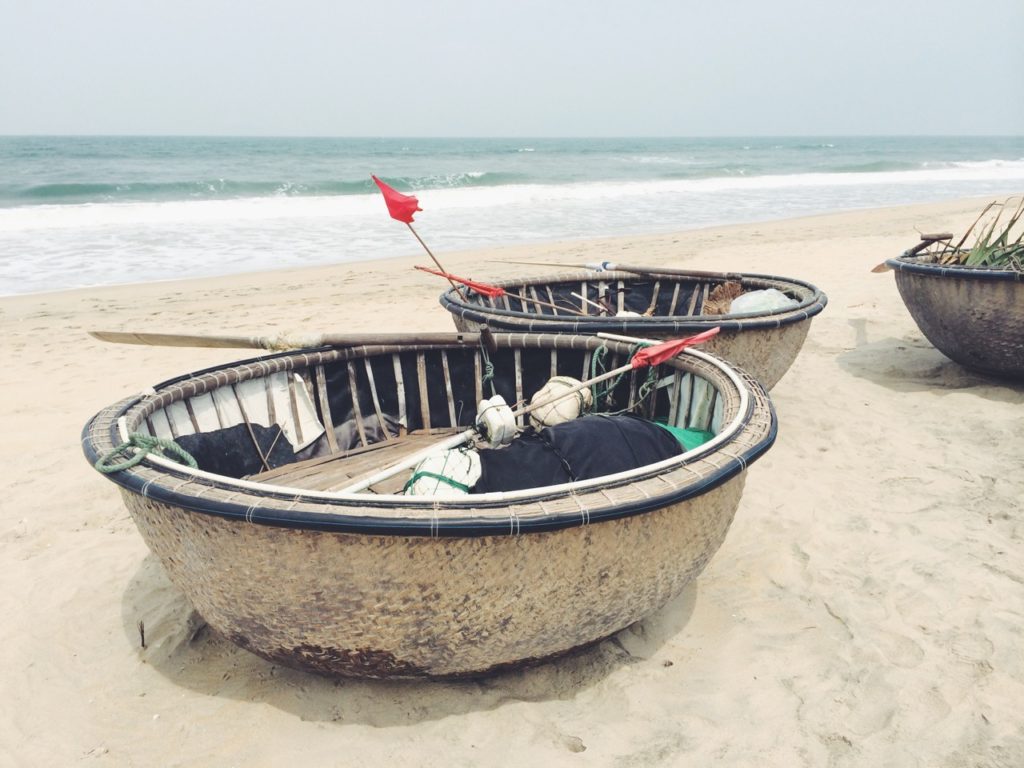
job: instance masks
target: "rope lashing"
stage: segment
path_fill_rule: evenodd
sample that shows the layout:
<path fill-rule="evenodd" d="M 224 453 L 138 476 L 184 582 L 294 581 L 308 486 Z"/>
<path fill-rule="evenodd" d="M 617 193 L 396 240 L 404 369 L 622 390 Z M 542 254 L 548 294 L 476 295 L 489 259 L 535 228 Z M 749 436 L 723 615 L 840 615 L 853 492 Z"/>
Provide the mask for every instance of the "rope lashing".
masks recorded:
<path fill-rule="evenodd" d="M 155 452 L 195 469 L 199 468 L 198 464 L 192 456 L 173 440 L 153 436 L 141 433 L 132 433 L 126 442 L 119 445 L 96 461 L 94 465 L 95 469 L 102 473 L 107 474 L 118 472 L 133 467 L 138 464 L 151 452 Z M 121 455 L 129 457 L 117 463 L 109 463 L 114 459 Z M 128 454 L 131 448 L 137 449 L 134 453 Z"/>

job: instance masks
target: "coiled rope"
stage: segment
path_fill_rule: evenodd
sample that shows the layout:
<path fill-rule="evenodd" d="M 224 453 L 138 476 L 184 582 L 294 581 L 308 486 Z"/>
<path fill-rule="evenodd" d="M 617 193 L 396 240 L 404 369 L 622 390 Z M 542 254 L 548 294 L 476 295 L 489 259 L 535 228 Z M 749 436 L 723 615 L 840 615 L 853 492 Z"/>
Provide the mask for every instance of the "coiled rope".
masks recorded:
<path fill-rule="evenodd" d="M 188 466 L 194 469 L 198 469 L 198 464 L 192 456 L 174 441 L 141 433 L 132 433 L 127 441 L 119 445 L 96 461 L 94 465 L 95 469 L 102 473 L 107 474 L 118 472 L 133 467 L 141 462 L 149 453 L 154 452 Z M 125 460 L 115 463 L 109 463 L 120 455 L 128 456 Z M 127 453 L 132 448 L 138 449 L 132 454 Z"/>

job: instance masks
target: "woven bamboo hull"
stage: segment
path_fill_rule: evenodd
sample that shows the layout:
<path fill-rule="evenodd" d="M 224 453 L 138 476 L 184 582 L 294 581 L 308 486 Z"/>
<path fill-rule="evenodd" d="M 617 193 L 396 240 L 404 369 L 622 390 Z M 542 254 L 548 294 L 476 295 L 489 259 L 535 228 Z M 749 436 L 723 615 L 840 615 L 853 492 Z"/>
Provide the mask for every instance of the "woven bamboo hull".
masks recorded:
<path fill-rule="evenodd" d="M 265 658 L 292 667 L 333 675 L 372 677 L 464 676 L 552 656 L 606 637 L 664 605 L 700 573 L 721 544 L 735 513 L 745 479 L 742 475 L 695 500 L 639 516 L 531 536 L 445 539 L 368 536 L 236 524 L 219 518 L 193 514 L 125 492 L 123 498 L 147 544 L 160 559 L 169 576 L 211 626 L 236 643 Z M 301 574 L 282 580 L 281 563 L 301 564 Z"/>
<path fill-rule="evenodd" d="M 375 677 L 465 676 L 544 658 L 602 639 L 657 609 L 697 576 L 721 545 L 740 501 L 746 469 L 775 442 L 776 422 L 770 401 L 758 382 L 705 353 L 687 352 L 657 368 L 657 386 L 640 396 L 646 376 L 626 375 L 608 394 L 619 407 L 631 403 L 638 414 L 713 433 L 712 441 L 687 453 L 622 473 L 555 486 L 442 498 L 401 495 L 382 481 L 363 493 L 345 489 L 369 467 L 378 470 L 388 451 L 472 424 L 485 374 L 510 402 L 531 396 L 550 375 L 583 374 L 602 353 L 612 368 L 629 359 L 633 345 L 589 336 L 496 334 L 487 353 L 474 338 L 450 336 L 452 340 L 298 350 L 182 376 L 102 410 L 86 425 L 82 444 L 91 463 L 133 434 L 188 436 L 228 428 L 230 417 L 243 411 L 259 426 L 252 388 L 268 415 L 267 401 L 276 397 L 275 419 L 294 420 L 303 400 L 328 431 L 362 413 L 367 425 L 395 408 L 410 434 L 388 440 L 359 428 L 353 448 L 335 444 L 328 455 L 298 460 L 261 473 L 232 476 L 197 470 L 151 455 L 138 464 L 106 475 L 119 486 L 139 531 L 170 577 L 212 627 L 244 648 L 276 662 L 324 674 Z M 289 427 L 308 434 L 308 420 Z"/>
<path fill-rule="evenodd" d="M 992 271 L 924 264 L 910 264 L 895 258 L 888 263 L 896 268 L 896 283 L 905 304 L 923 334 L 939 351 L 963 366 L 985 373 L 1019 379 L 1024 377 L 1024 275 L 1006 271 Z"/>
<path fill-rule="evenodd" d="M 825 307 L 828 298 L 813 285 L 787 278 L 759 275 L 683 272 L 638 274 L 619 272 L 592 274 L 570 274 L 497 283 L 518 298 L 489 299 L 475 294 L 462 295 L 450 289 L 440 296 L 440 302 L 451 314 L 459 331 L 478 331 L 487 326 L 493 330 L 575 334 L 603 332 L 635 337 L 659 339 L 680 338 L 717 326 L 722 329 L 718 336 L 701 347 L 752 374 L 768 390 L 775 386 L 794 362 L 809 331 L 811 319 Z M 701 314 L 710 289 L 724 282 L 739 282 L 747 290 L 775 288 L 798 300 L 797 308 L 749 315 Z M 572 297 L 573 292 L 593 299 L 605 295 L 621 309 L 652 313 L 644 317 L 582 316 L 554 310 L 548 304 L 556 302 L 595 312 L 593 308 Z"/>

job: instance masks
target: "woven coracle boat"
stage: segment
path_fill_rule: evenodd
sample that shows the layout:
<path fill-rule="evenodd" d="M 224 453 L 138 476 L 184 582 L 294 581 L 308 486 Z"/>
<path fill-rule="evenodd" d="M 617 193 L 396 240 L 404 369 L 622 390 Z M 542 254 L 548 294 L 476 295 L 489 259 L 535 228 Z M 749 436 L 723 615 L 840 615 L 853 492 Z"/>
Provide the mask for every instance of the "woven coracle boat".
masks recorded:
<path fill-rule="evenodd" d="M 604 332 L 651 338 L 676 338 L 719 326 L 722 332 L 703 348 L 733 363 L 757 378 L 767 390 L 772 388 L 790 367 L 806 339 L 811 319 L 826 306 L 827 296 L 810 283 L 788 278 L 755 274 L 688 271 L 649 267 L 624 269 L 612 267 L 611 271 L 563 273 L 547 277 L 510 280 L 494 283 L 506 293 L 499 297 L 490 297 L 472 290 L 452 288 L 441 295 L 440 302 L 452 315 L 457 329 L 471 332 L 486 327 L 502 331 L 583 334 Z M 758 312 L 729 314 L 711 301 L 717 287 L 738 284 L 743 291 L 776 289 L 795 301 L 792 307 Z M 625 310 L 639 316 L 621 316 Z"/>
<path fill-rule="evenodd" d="M 903 256 L 884 262 L 895 271 L 897 287 L 908 310 L 923 334 L 938 350 L 959 364 L 984 373 L 1019 379 L 1024 377 L 1024 271 L 923 262 L 912 256 Z"/>
<path fill-rule="evenodd" d="M 587 378 L 594 370 L 628 364 L 635 345 L 594 336 L 466 333 L 427 336 L 355 346 L 327 346 L 279 353 L 182 376 L 105 408 L 88 422 L 82 436 L 87 459 L 104 465 L 152 553 L 210 626 L 239 645 L 269 660 L 318 673 L 381 678 L 473 675 L 555 655 L 605 638 L 665 604 L 702 571 L 726 535 L 740 499 L 747 467 L 773 444 L 776 432 L 775 413 L 762 387 L 747 375 L 702 352 L 689 350 L 653 368 L 623 375 L 599 398 L 599 406 L 710 433 L 706 443 L 666 460 L 602 477 L 537 488 L 440 498 L 401 494 L 406 475 L 375 482 L 366 491 L 352 490 L 357 480 L 474 423 L 478 402 L 494 391 L 510 403 L 526 400 L 553 375 Z M 110 464 L 110 456 L 125 442 L 143 445 L 172 439 L 189 449 L 199 469 L 159 453 L 120 448 L 126 461 Z M 233 450 L 260 445 L 260 466 L 228 469 Z M 234 444 L 204 452 L 203 442 L 225 437 Z"/>

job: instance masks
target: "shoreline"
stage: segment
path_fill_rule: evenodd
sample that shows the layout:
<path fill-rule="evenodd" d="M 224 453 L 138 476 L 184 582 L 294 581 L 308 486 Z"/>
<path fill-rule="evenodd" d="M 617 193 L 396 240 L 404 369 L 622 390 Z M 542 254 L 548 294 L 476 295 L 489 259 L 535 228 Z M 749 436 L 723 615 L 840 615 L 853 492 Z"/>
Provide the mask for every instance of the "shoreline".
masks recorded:
<path fill-rule="evenodd" d="M 89 757 L 104 765 L 278 765 L 289 757 L 307 764 L 464 766 L 568 763 L 580 751 L 589 765 L 866 765 L 945 766 L 1024 763 L 1024 720 L 1014 713 L 1024 693 L 1019 610 L 1011 600 L 1024 581 L 1019 450 L 1024 440 L 1024 385 L 982 377 L 947 360 L 922 337 L 898 295 L 892 275 L 869 269 L 917 243 L 917 230 L 963 233 L 990 197 L 854 211 L 662 234 L 436 253 L 447 271 L 484 282 L 558 271 L 509 261 L 582 263 L 604 261 L 784 275 L 813 283 L 829 296 L 793 366 L 771 393 L 780 421 L 777 444 L 748 471 L 744 496 L 725 542 L 701 576 L 666 607 L 605 641 L 558 659 L 475 681 L 407 683 L 328 679 L 277 667 L 206 631 L 145 546 L 113 485 L 96 474 L 81 455 L 78 437 L 85 421 L 101 408 L 166 378 L 257 354 L 255 350 L 170 348 L 106 344 L 86 336 L 87 329 L 256 335 L 326 331 L 455 331 L 437 299 L 447 282 L 410 268 L 430 260 L 425 253 L 386 260 L 0 297 L 5 477 L 0 520 L 1 660 L 8 671 L 0 708 L 0 765 L 63 765 Z"/>
<path fill-rule="evenodd" d="M 823 217 L 865 214 L 877 210 L 928 209 L 955 208 L 965 201 L 977 201 L 979 211 L 987 202 L 1020 196 L 1020 192 L 1006 192 L 996 195 L 985 195 L 923 203 L 911 203 L 893 206 L 841 208 L 798 216 L 747 220 L 730 223 L 701 225 L 681 230 L 668 230 L 637 234 L 602 235 L 594 237 L 560 238 L 517 241 L 502 245 L 486 245 L 481 247 L 438 252 L 437 247 L 432 247 L 436 255 L 443 256 L 442 263 L 478 254 L 502 253 L 508 250 L 522 251 L 557 252 L 565 247 L 594 246 L 622 241 L 654 241 L 711 231 L 728 231 L 735 228 L 766 226 L 790 221 L 819 219 Z M 183 282 L 213 282 L 243 280 L 248 276 L 269 273 L 313 273 L 320 271 L 421 259 L 430 259 L 409 237 L 407 250 L 399 255 L 317 264 L 229 272 L 215 275 L 113 283 L 106 283 L 45 291 L 36 291 L 0 295 L 0 303 L 8 299 L 37 297 L 55 294 L 96 291 Z M 443 232 L 437 237 L 443 241 Z"/>
<path fill-rule="evenodd" d="M 954 214 L 975 204 L 978 211 L 991 200 L 1021 194 L 1008 192 L 994 197 L 989 195 L 936 202 L 872 208 L 851 208 L 789 218 L 776 218 L 706 226 L 658 233 L 518 242 L 502 246 L 466 249 L 444 252 L 433 250 L 446 269 L 452 264 L 474 270 L 473 260 L 483 255 L 513 255 L 517 258 L 534 257 L 538 263 L 550 256 L 561 256 L 567 250 L 578 253 L 587 252 L 586 259 L 592 262 L 600 261 L 596 255 L 612 253 L 617 246 L 652 244 L 658 246 L 703 235 L 721 235 L 752 228 L 771 228 L 804 222 L 812 224 L 823 219 L 863 216 L 878 212 L 904 212 L 911 216 L 918 211 L 924 216 Z M 86 286 L 28 293 L 0 295 L 0 306 L 64 296 L 71 298 L 85 294 L 101 294 L 134 291 L 150 295 L 187 287 L 231 287 L 233 283 L 257 284 L 274 275 L 285 277 L 330 275 L 341 270 L 370 271 L 389 265 L 410 269 L 414 263 L 430 263 L 429 255 L 410 244 L 409 253 L 397 256 L 297 267 L 293 266 L 222 274 L 205 277 L 191 277 Z M 495 277 L 476 275 L 472 278 L 484 281 L 522 276 L 520 270 L 499 266 Z M 564 262 L 567 270 L 583 262 L 582 258 Z M 690 250 L 682 255 L 688 259 L 700 258 Z M 906 241 L 913 245 L 913 229 Z M 492 265 L 503 265 L 502 259 L 495 259 Z"/>

